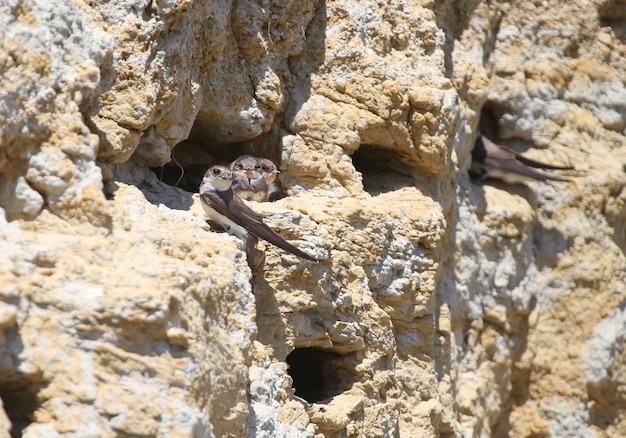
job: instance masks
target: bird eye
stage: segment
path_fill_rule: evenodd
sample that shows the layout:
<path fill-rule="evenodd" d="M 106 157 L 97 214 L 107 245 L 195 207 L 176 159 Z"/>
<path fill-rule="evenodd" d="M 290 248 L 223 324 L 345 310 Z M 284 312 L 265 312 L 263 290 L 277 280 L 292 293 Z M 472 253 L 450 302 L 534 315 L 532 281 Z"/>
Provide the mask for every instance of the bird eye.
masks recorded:
<path fill-rule="evenodd" d="M 218 175 L 220 174 L 220 170 L 219 168 L 215 168 L 214 170 L 213 168 L 213 173 L 214 175 Z"/>

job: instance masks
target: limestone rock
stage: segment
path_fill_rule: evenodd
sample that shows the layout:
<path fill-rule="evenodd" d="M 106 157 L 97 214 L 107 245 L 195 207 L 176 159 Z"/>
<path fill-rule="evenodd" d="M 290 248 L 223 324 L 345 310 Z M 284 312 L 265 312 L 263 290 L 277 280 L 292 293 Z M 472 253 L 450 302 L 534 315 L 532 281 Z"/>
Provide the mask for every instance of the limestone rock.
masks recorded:
<path fill-rule="evenodd" d="M 624 362 L 626 271 L 625 18 L 620 2 L 520 2 L 232 1 L 89 2 L 26 0 L 0 4 L 0 367 L 0 433 L 16 436 L 355 437 L 626 436 Z M 281 193 L 275 202 L 250 204 L 276 232 L 321 261 L 307 262 L 261 241 L 258 258 L 247 260 L 244 243 L 207 225 L 196 189 L 207 167 L 246 153 L 266 156 L 279 164 Z M 506 146 L 543 161 L 574 165 L 567 184 L 472 184 L 466 174 L 477 129 Z"/>

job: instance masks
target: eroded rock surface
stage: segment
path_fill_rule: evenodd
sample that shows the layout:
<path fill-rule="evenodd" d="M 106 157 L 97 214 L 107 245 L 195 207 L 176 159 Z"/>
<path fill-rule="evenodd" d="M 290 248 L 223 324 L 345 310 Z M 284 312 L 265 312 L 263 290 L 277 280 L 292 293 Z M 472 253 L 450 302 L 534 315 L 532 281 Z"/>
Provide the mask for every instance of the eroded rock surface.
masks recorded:
<path fill-rule="evenodd" d="M 624 376 L 626 206 L 626 121 L 626 13 L 617 0 L 584 3 L 273 1 L 53 2 L 30 0 L 0 4 L 0 238 L 0 429 L 15 436 L 215 436 L 219 437 L 616 436 L 626 435 Z M 277 232 L 321 261 L 306 262 L 261 241 L 264 257 L 248 262 L 242 241 L 210 230 L 195 191 L 205 169 L 214 163 L 226 163 L 243 153 L 267 156 L 278 163 L 283 197 L 275 202 L 250 204 Z M 466 172 L 478 127 L 500 143 L 538 159 L 575 166 L 570 183 L 509 185 L 470 183 Z"/>

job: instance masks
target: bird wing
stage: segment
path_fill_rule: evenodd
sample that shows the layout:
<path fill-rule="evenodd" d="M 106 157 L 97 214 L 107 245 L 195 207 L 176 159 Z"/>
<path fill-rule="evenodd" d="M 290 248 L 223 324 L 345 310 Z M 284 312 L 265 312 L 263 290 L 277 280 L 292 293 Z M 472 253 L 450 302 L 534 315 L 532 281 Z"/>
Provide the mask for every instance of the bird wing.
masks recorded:
<path fill-rule="evenodd" d="M 245 228 L 248 232 L 273 244 L 278 247 L 299 257 L 314 261 L 318 261 L 317 259 L 300 250 L 288 242 L 276 233 L 263 221 L 262 217 L 255 212 L 230 190 L 223 192 L 217 192 L 214 194 L 222 200 L 217 203 L 226 207 L 223 211 L 215 209 L 220 213 L 237 224 Z"/>
<path fill-rule="evenodd" d="M 228 209 L 227 199 L 220 195 L 222 193 L 215 190 L 206 190 L 200 192 L 200 196 L 203 197 L 205 202 L 210 206 L 217 212 L 223 216 L 228 217 Z"/>
<path fill-rule="evenodd" d="M 527 165 L 535 168 L 539 168 L 557 170 L 570 170 L 575 168 L 572 166 L 564 166 L 548 164 L 525 157 L 517 153 L 517 159 L 523 163 Z"/>
<path fill-rule="evenodd" d="M 233 182 L 231 188 L 236 192 L 239 190 L 250 191 L 251 187 L 250 180 L 245 176 L 237 172 L 233 171 L 231 174 L 232 180 Z"/>
<path fill-rule="evenodd" d="M 265 197 L 267 200 L 268 184 L 263 176 L 259 176 L 259 177 L 255 179 L 249 180 L 250 188 L 252 191 L 257 192 L 261 192 L 265 194 Z"/>
<path fill-rule="evenodd" d="M 570 170 L 574 168 L 573 166 L 562 166 L 545 163 L 535 160 L 526 157 L 508 148 L 496 144 L 484 136 L 480 135 L 484 144 L 487 155 L 495 158 L 510 159 L 516 159 L 525 164 L 531 167 L 538 168 L 558 170 Z"/>
<path fill-rule="evenodd" d="M 535 167 L 543 167 L 548 168 L 561 169 L 561 167 L 557 167 L 534 161 L 523 157 L 519 154 L 509 149 L 500 146 L 492 142 L 484 136 L 480 136 L 486 153 L 483 164 L 488 167 L 496 168 L 504 171 L 511 172 L 539 180 L 548 180 L 566 182 L 570 181 L 569 179 L 547 173 L 535 169 Z M 540 165 L 531 167 L 527 162 L 531 162 Z"/>

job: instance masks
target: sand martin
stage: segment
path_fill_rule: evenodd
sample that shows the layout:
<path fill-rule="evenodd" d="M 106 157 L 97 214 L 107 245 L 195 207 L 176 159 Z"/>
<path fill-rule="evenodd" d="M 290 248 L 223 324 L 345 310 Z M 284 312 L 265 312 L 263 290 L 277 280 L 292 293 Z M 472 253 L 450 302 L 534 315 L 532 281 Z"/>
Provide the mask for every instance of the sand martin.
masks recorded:
<path fill-rule="evenodd" d="M 201 203 L 205 211 L 211 219 L 226 228 L 230 234 L 235 234 L 246 242 L 248 251 L 248 244 L 252 236 L 261 238 L 299 257 L 314 261 L 319 261 L 295 247 L 277 234 L 263 222 L 263 219 L 243 202 L 232 189 L 233 173 L 228 167 L 218 165 L 209 168 L 206 172 L 199 189 Z"/>
<path fill-rule="evenodd" d="M 241 199 L 263 202 L 267 201 L 270 186 L 275 180 L 278 173 L 280 173 L 273 162 L 266 158 L 255 157 L 250 155 L 245 155 L 238 158 L 228 166 L 233 173 L 233 180 L 232 189 Z"/>
<path fill-rule="evenodd" d="M 525 157 L 507 148 L 497 145 L 480 133 L 476 139 L 475 145 L 472 151 L 472 163 L 469 172 L 473 180 L 483 180 L 489 178 L 496 178 L 510 184 L 528 181 L 556 181 L 567 182 L 572 180 L 537 170 L 537 168 L 545 169 L 568 170 L 574 168 L 570 166 L 562 166 L 552 165 L 536 161 Z"/>

